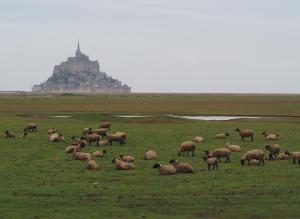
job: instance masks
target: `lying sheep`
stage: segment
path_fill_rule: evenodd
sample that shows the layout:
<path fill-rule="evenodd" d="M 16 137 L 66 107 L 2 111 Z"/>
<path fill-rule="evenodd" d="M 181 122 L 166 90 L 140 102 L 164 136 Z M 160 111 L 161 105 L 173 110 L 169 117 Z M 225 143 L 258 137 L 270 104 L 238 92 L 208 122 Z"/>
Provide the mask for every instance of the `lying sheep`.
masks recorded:
<path fill-rule="evenodd" d="M 91 142 L 96 142 L 97 146 L 99 146 L 99 141 L 101 140 L 101 136 L 97 134 L 88 134 L 82 137 L 82 139 L 86 140 L 88 142 L 89 146 L 93 143 Z"/>
<path fill-rule="evenodd" d="M 248 162 L 248 167 L 249 165 L 252 166 L 259 166 L 260 164 L 260 160 L 252 159 Z"/>
<path fill-rule="evenodd" d="M 277 160 L 289 160 L 290 158 L 290 156 L 284 153 L 280 153 L 277 158 Z"/>
<path fill-rule="evenodd" d="M 264 166 L 264 152 L 261 150 L 251 150 L 247 152 L 241 157 L 241 161 L 240 159 L 242 165 L 246 164 L 245 163 L 245 161 L 247 161 L 249 165 L 249 161 L 253 159 L 259 160 L 259 166 L 262 162 Z"/>
<path fill-rule="evenodd" d="M 216 149 L 212 151 L 210 151 L 206 150 L 205 153 L 208 158 L 214 157 L 218 159 L 218 161 L 222 162 L 221 161 L 221 158 L 225 158 L 225 163 L 230 163 L 230 153 L 231 153 L 229 149 L 225 148 L 218 148 L 220 149 Z"/>
<path fill-rule="evenodd" d="M 157 155 L 155 151 L 151 150 L 147 150 L 144 155 L 144 159 L 147 160 L 153 160 L 157 158 Z"/>
<path fill-rule="evenodd" d="M 280 145 L 276 144 L 272 144 L 274 145 L 269 145 L 265 146 L 265 149 L 269 151 L 269 160 L 272 160 L 277 159 L 278 154 L 279 156 L 280 150 Z"/>
<path fill-rule="evenodd" d="M 99 146 L 108 146 L 109 145 L 109 141 L 105 140 L 100 140 L 99 142 Z"/>
<path fill-rule="evenodd" d="M 91 128 L 84 128 L 82 134 L 84 136 L 91 134 L 93 134 L 93 129 Z"/>
<path fill-rule="evenodd" d="M 134 157 L 127 155 L 120 155 L 120 159 L 125 162 L 134 162 Z"/>
<path fill-rule="evenodd" d="M 204 142 L 204 138 L 200 136 L 196 136 L 194 139 L 194 143 L 195 142 L 199 144 Z"/>
<path fill-rule="evenodd" d="M 290 157 L 290 159 L 292 159 L 294 164 L 296 164 L 296 162 L 297 160 L 299 165 L 300 163 L 300 152 L 295 152 L 287 151 L 284 153 Z"/>
<path fill-rule="evenodd" d="M 217 134 L 216 134 L 215 138 L 218 139 L 225 139 L 230 136 L 229 133 L 219 133 Z"/>
<path fill-rule="evenodd" d="M 110 130 L 111 123 L 106 121 L 104 121 L 100 123 L 99 128 L 105 128 L 109 130 Z"/>
<path fill-rule="evenodd" d="M 66 146 L 65 152 L 67 153 L 80 152 L 80 147 L 77 145 L 72 145 L 67 147 Z"/>
<path fill-rule="evenodd" d="M 272 141 L 279 140 L 279 136 L 281 136 L 279 134 L 275 134 L 271 133 L 269 134 L 265 132 L 262 132 L 263 137 L 264 135 L 265 140 Z"/>
<path fill-rule="evenodd" d="M 207 164 L 208 166 L 208 170 L 210 170 L 210 167 L 213 166 L 213 170 L 216 170 L 214 169 L 218 170 L 218 159 L 214 157 L 209 158 L 205 156 L 204 159 L 204 160 Z"/>
<path fill-rule="evenodd" d="M 192 165 L 187 163 L 182 163 L 175 159 L 171 159 L 173 160 L 170 160 L 170 164 L 173 165 L 176 170 L 176 172 L 185 173 L 194 173 L 194 170 Z"/>
<path fill-rule="evenodd" d="M 134 170 L 135 168 L 134 164 L 132 163 L 125 162 L 117 158 L 114 158 L 112 161 L 112 162 L 115 166 L 117 170 Z"/>
<path fill-rule="evenodd" d="M 20 136 L 20 138 L 24 138 L 29 134 L 27 132 L 23 132 Z"/>
<path fill-rule="evenodd" d="M 52 128 L 47 131 L 49 135 L 54 134 L 58 132 L 58 130 L 54 128 Z"/>
<path fill-rule="evenodd" d="M 195 151 L 196 147 L 195 143 L 190 141 L 185 141 L 187 142 L 183 142 L 180 146 L 178 150 L 178 156 L 184 155 L 183 156 L 186 154 L 188 157 L 189 152 L 192 152 L 192 156 L 194 156 Z"/>
<path fill-rule="evenodd" d="M 37 130 L 37 125 L 34 123 L 30 123 L 26 125 L 24 129 L 24 132 L 36 132 Z"/>
<path fill-rule="evenodd" d="M 49 137 L 50 141 L 53 142 L 60 142 L 64 141 L 64 137 L 61 135 L 63 134 L 57 133 L 53 134 L 52 133 Z"/>
<path fill-rule="evenodd" d="M 106 136 L 106 135 L 108 131 L 108 129 L 106 128 L 98 128 L 100 129 L 96 129 L 92 132 L 99 135 L 103 137 Z"/>
<path fill-rule="evenodd" d="M 78 152 L 73 152 L 73 155 L 72 153 L 74 160 L 91 160 L 91 156 L 92 157 L 90 153 Z"/>
<path fill-rule="evenodd" d="M 234 131 L 238 132 L 241 138 L 241 142 L 242 140 L 244 143 L 246 137 L 247 138 L 251 138 L 251 142 L 255 141 L 254 140 L 254 131 L 251 129 L 242 129 L 242 130 L 239 128 L 238 128 Z"/>
<path fill-rule="evenodd" d="M 157 163 L 153 165 L 153 169 L 158 169 L 159 173 L 162 175 L 171 175 L 176 173 L 176 170 L 174 166 L 172 165 L 162 165 L 158 163 Z"/>
<path fill-rule="evenodd" d="M 114 141 L 119 143 L 120 145 L 124 145 L 125 143 L 126 138 L 126 134 L 124 133 L 115 133 L 111 134 L 107 134 L 107 139 L 110 145 L 112 145 L 112 144 Z"/>
<path fill-rule="evenodd" d="M 105 150 L 101 151 L 95 151 L 93 154 L 94 157 L 103 157 L 105 153 L 106 155 L 107 151 Z"/>
<path fill-rule="evenodd" d="M 99 170 L 100 169 L 100 165 L 99 164 L 98 165 L 96 161 L 92 160 L 86 160 L 86 168 L 89 170 Z"/>
<path fill-rule="evenodd" d="M 241 151 L 241 147 L 238 145 L 233 145 L 229 143 L 231 142 L 226 142 L 226 144 L 225 144 L 227 149 L 228 149 L 232 152 L 240 152 Z"/>
<path fill-rule="evenodd" d="M 6 132 L 5 130 L 5 138 L 16 138 L 16 137 L 15 133 L 11 132 L 7 130 Z"/>
<path fill-rule="evenodd" d="M 83 148 L 84 147 L 87 145 L 87 141 L 82 137 L 80 138 L 76 138 L 78 137 L 74 136 L 70 138 L 75 141 L 71 144 L 74 145 L 78 145 Z"/>

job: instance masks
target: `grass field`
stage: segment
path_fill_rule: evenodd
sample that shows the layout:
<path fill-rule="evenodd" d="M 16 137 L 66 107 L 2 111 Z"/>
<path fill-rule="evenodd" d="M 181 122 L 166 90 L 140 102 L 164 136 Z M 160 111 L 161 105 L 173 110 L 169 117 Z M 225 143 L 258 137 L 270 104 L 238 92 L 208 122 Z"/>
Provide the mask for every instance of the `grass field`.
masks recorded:
<path fill-rule="evenodd" d="M 36 122 L 39 127 L 37 134 L 31 134 L 25 139 L 18 138 L 13 140 L 0 137 L 0 176 L 1 180 L 0 191 L 0 218 L 298 218 L 300 214 L 300 188 L 299 183 L 300 165 L 293 165 L 291 161 L 268 161 L 264 167 L 255 167 L 241 166 L 239 161 L 244 152 L 250 149 L 258 148 L 263 149 L 267 143 L 260 134 L 263 131 L 280 133 L 282 139 L 278 142 L 284 150 L 300 150 L 300 95 L 195 95 L 137 94 L 128 96 L 34 96 L 4 95 L 0 96 L 0 109 L 1 133 L 8 129 L 20 135 L 25 123 Z M 101 164 L 101 171 L 87 171 L 83 162 L 72 160 L 71 155 L 64 153 L 64 148 L 71 142 L 70 137 L 74 135 L 79 136 L 83 127 L 97 127 L 100 120 L 108 120 L 112 122 L 112 131 L 126 131 L 129 143 L 125 146 L 114 145 L 106 147 L 107 157 L 95 159 Z M 230 132 L 230 142 L 240 144 L 243 151 L 232 155 L 230 164 L 221 163 L 218 171 L 208 171 L 202 158 L 204 149 L 212 149 L 224 146 L 224 141 L 214 139 L 214 135 L 219 131 Z M 143 155 L 146 149 L 154 149 L 160 157 L 156 161 L 166 165 L 172 157 L 193 164 L 196 174 L 161 176 L 152 168 L 154 161 L 143 161 Z M 267 118 L 251 120 L 217 121 L 196 121 L 172 118 L 164 115 L 169 113 L 191 115 L 255 115 L 280 116 L 285 118 Z M 192 139 L 196 134 L 206 137 L 206 143 L 198 145 L 195 157 L 177 157 L 178 146 L 184 141 Z M 136 171 L 116 171 L 110 161 L 119 154 L 129 154 L 135 157 Z M 234 131 L 237 127 L 254 129 L 256 134 L 254 142 L 241 143 L 239 137 Z M 48 139 L 47 130 L 52 127 L 58 128 L 66 138 L 65 143 L 51 143 Z M 157 116 L 146 118 L 115 118 L 112 114 L 156 114 Z M 52 118 L 44 115 L 73 115 L 69 118 Z M 98 149 L 95 145 L 84 149 L 84 151 L 94 152 Z"/>

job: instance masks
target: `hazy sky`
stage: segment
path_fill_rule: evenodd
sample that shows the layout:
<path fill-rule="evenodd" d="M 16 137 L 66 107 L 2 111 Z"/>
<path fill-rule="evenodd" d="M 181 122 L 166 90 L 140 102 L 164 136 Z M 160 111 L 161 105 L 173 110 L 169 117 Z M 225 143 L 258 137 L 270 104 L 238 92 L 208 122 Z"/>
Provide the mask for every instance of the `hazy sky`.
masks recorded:
<path fill-rule="evenodd" d="M 100 69 L 130 85 L 134 92 L 265 92 L 300 93 L 300 0 L 155 0 L 0 0 L 0 90 L 29 90 L 33 84 L 42 82 L 51 76 L 54 66 L 74 55 L 78 38 L 80 40 L 81 50 L 93 60 L 97 59 L 100 63 Z"/>

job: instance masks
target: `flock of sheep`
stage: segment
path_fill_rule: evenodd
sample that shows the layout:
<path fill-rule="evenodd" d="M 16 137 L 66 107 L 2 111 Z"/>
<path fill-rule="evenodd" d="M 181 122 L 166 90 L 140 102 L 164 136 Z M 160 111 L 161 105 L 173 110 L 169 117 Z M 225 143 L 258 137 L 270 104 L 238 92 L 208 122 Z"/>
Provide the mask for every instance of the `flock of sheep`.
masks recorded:
<path fill-rule="evenodd" d="M 90 170 L 99 170 L 100 166 L 93 158 L 103 157 L 107 152 L 106 150 L 100 151 L 96 151 L 92 154 L 81 151 L 83 148 L 95 142 L 97 146 L 105 146 L 112 145 L 113 141 L 123 145 L 127 143 L 127 137 L 125 132 L 120 132 L 110 133 L 111 122 L 101 122 L 98 129 L 86 128 L 83 129 L 82 137 L 78 138 L 75 136 L 72 137 L 73 142 L 65 148 L 65 153 L 72 153 L 73 159 L 76 160 L 82 160 L 86 162 L 86 168 Z M 225 163 L 230 163 L 230 154 L 232 153 L 241 152 L 241 147 L 238 145 L 234 145 L 226 141 L 225 147 L 216 149 L 211 151 L 205 150 L 203 158 L 206 163 L 209 171 L 210 169 L 217 170 L 222 157 L 225 161 Z M 159 163 L 154 164 L 153 168 L 158 170 L 161 175 L 169 175 L 177 173 L 195 173 L 192 164 L 180 162 L 177 160 L 172 158 L 167 165 L 162 165 Z M 300 152 L 285 151 L 285 153 L 280 153 L 281 148 L 279 144 L 271 144 L 264 147 L 268 152 L 267 160 L 288 160 L 292 158 L 294 165 L 297 161 L 300 165 Z M 255 149 L 246 152 L 240 159 L 241 164 L 244 165 L 246 161 L 248 165 L 258 165 L 265 164 L 265 154 L 263 150 L 259 149 Z M 204 142 L 204 137 L 196 136 L 193 141 L 186 141 L 181 144 L 178 150 L 178 156 L 189 156 L 190 152 L 194 157 L 197 145 Z M 117 170 L 131 170 L 135 169 L 134 161 L 134 157 L 129 155 L 121 155 L 113 159 L 112 162 Z M 254 139 L 254 131 L 251 129 L 241 129 L 237 128 L 235 131 L 240 135 L 242 142 L 249 138 L 253 143 Z M 64 141 L 63 135 L 55 128 L 48 129 L 49 139 L 52 142 L 60 142 Z M 24 128 L 24 132 L 20 137 L 26 137 L 29 132 L 37 132 L 37 125 L 34 123 L 30 123 Z M 262 132 L 262 134 L 267 141 L 274 141 L 279 140 L 279 134 Z M 147 150 L 144 155 L 144 160 L 155 160 L 157 157 L 157 153 L 152 150 Z M 214 137 L 217 139 L 227 139 L 230 135 L 227 133 L 219 133 Z M 5 138 L 16 138 L 16 134 L 10 131 L 5 131 Z"/>

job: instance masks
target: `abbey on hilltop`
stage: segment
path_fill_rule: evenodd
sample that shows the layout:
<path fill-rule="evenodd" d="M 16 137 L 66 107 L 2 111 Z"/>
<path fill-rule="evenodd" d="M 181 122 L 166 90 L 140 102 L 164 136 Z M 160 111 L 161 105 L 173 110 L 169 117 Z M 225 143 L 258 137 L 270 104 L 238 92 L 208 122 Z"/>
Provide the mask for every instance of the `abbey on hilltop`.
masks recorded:
<path fill-rule="evenodd" d="M 32 92 L 41 93 L 127 93 L 131 93 L 131 89 L 128 85 L 124 84 L 118 80 L 108 76 L 105 72 L 101 72 L 100 70 L 98 61 L 91 61 L 88 56 L 82 53 L 78 41 L 78 44 L 76 52 L 75 57 L 70 57 L 64 62 L 54 67 L 53 75 L 46 81 L 38 85 L 34 85 L 32 88 Z"/>

